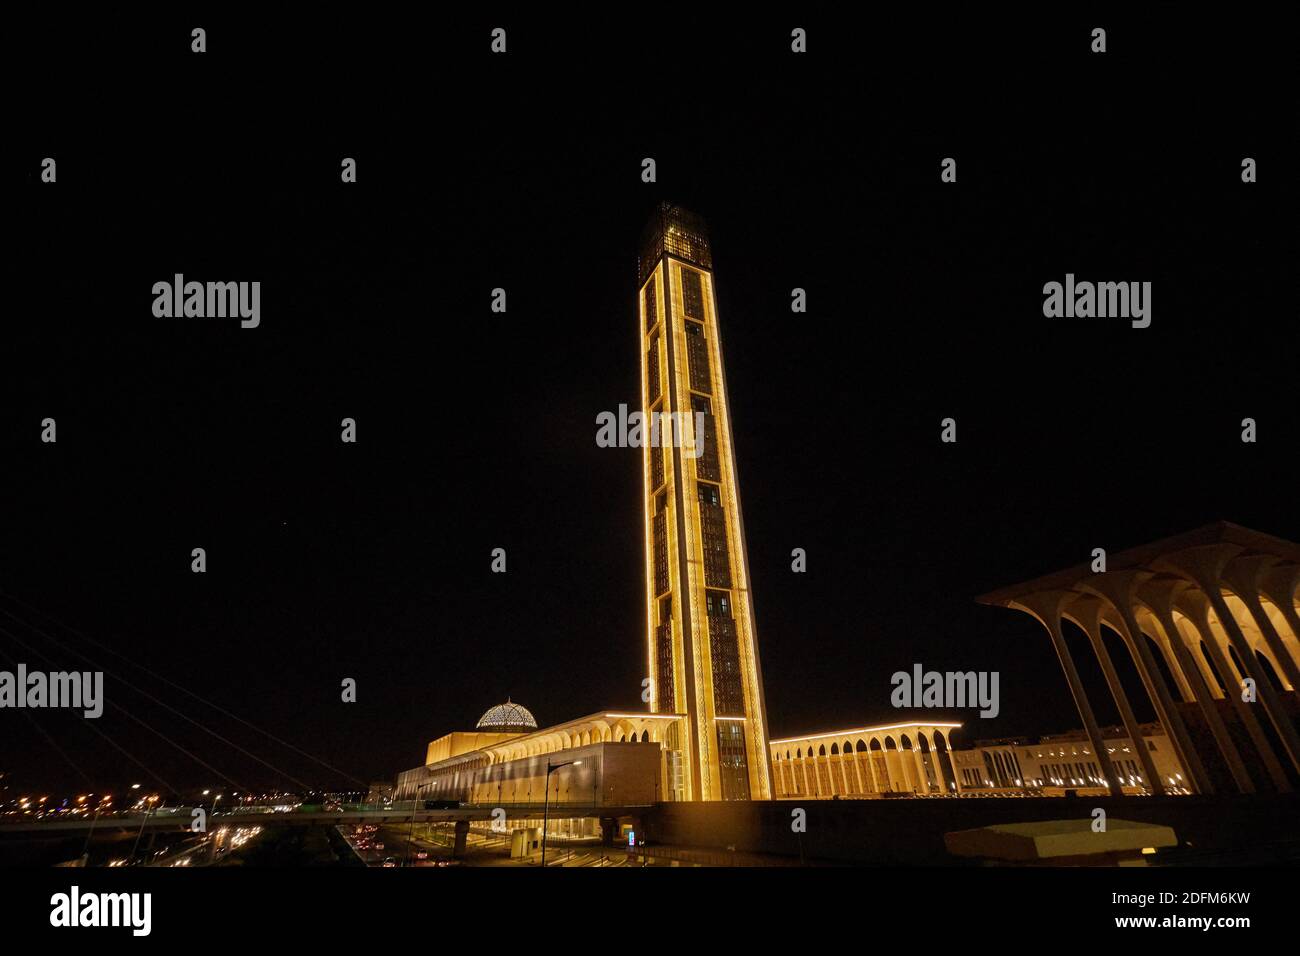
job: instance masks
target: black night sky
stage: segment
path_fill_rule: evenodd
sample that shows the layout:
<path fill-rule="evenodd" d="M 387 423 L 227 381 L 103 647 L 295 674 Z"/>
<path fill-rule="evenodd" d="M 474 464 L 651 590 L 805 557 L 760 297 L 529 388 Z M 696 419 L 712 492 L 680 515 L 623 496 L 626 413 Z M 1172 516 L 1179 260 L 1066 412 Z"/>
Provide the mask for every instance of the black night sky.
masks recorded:
<path fill-rule="evenodd" d="M 1079 722 L 1046 634 L 1027 616 L 975 604 L 979 593 L 1220 519 L 1299 541 L 1293 268 L 1283 268 L 1281 183 L 1295 171 L 1294 112 L 1278 113 L 1267 54 L 1243 80 L 1234 34 L 1115 24 L 1106 56 L 1088 54 L 1088 21 L 949 24 L 903 34 L 809 18 L 810 54 L 790 55 L 788 18 L 723 25 L 692 16 L 647 28 L 580 19 L 509 27 L 509 54 L 489 56 L 487 19 L 453 23 L 434 33 L 384 26 L 210 24 L 208 54 L 189 54 L 189 23 L 157 23 L 101 46 L 89 26 L 33 53 L 97 67 L 23 91 L 9 135 L 16 257 L 0 347 L 0 607 L 37 623 L 20 600 L 366 782 L 421 762 L 426 743 L 510 696 L 547 725 L 609 707 L 638 708 L 645 653 L 639 451 L 597 448 L 596 415 L 637 401 L 636 252 L 642 226 L 656 200 L 675 199 L 709 220 L 771 733 L 778 736 L 895 720 L 889 675 L 913 667 L 1001 672 L 1002 716 L 956 713 L 972 738 L 1069 730 Z M 45 631 L 307 783 L 349 784 L 58 627 Z M 154 319 L 151 285 L 178 272 L 199 281 L 261 280 L 262 327 L 244 331 L 234 320 Z M 1043 318 L 1041 286 L 1070 272 L 1089 280 L 1152 281 L 1153 324 Z M 294 786 L 109 677 L 107 696 L 243 786 Z M 0 712 L 0 772 L 25 793 L 85 786 L 22 712 Z M 71 714 L 34 713 L 34 719 L 98 788 L 118 788 L 144 775 Z M 96 726 L 178 788 L 223 784 L 221 779 L 111 708 Z M 77 659 L 0 613 L 0 668 L 45 667 L 15 637 L 71 669 Z M 1241 157 L 1258 159 L 1260 183 L 1240 183 Z M 38 182 L 43 156 L 58 158 L 57 185 Z M 338 182 L 342 157 L 357 158 L 358 184 Z M 339 442 L 341 418 L 358 420 L 358 444 Z M 808 314 L 790 313 L 791 288 L 807 289 Z M 958 183 L 939 183 L 944 156 L 958 159 Z M 943 417 L 957 418 L 958 443 L 939 443 Z M 1240 442 L 1242 418 L 1258 419 L 1259 443 Z M 1100 718 L 1115 721 L 1090 660 Z M 58 444 L 40 443 L 42 418 L 57 419 Z M 489 573 L 494 547 L 507 549 L 508 574 Z M 508 313 L 488 310 L 493 287 L 507 289 Z M 190 573 L 193 547 L 207 549 L 208 573 Z M 358 680 L 358 703 L 340 702 L 342 678 Z M 808 573 L 790 572 L 793 547 L 807 549 Z M 656 158 L 658 183 L 639 180 L 645 156 Z"/>

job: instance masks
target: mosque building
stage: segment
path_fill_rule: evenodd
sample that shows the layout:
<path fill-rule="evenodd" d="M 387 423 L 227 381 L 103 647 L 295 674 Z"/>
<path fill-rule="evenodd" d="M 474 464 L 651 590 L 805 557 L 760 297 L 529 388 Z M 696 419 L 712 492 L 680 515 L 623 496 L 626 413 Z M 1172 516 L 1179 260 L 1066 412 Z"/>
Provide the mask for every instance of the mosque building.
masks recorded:
<path fill-rule="evenodd" d="M 424 764 L 399 775 L 393 799 L 501 806 L 631 807 L 663 802 L 975 795 L 992 790 L 1092 788 L 1111 793 L 1290 793 L 1300 784 L 1297 686 L 1300 682 L 1300 546 L 1224 522 L 1112 555 L 1105 574 L 1079 566 L 986 594 L 979 601 L 1028 613 L 1043 623 L 1059 657 L 1083 724 L 1080 732 L 1034 741 L 993 741 L 962 752 L 951 743 L 956 722 L 897 722 L 769 740 L 709 239 L 703 219 L 675 204 L 658 205 L 643 236 L 638 264 L 637 323 L 643 419 L 698 421 L 700 428 L 665 429 L 642 449 L 645 645 L 648 711 L 602 711 L 541 728 L 528 709 L 510 700 L 488 709 L 472 730 L 453 731 L 429 742 Z M 1098 723 L 1067 636 L 1071 628 L 1085 635 L 1121 717 L 1121 726 L 1104 728 Z M 1139 726 L 1111 651 L 1131 656 L 1158 722 Z"/>

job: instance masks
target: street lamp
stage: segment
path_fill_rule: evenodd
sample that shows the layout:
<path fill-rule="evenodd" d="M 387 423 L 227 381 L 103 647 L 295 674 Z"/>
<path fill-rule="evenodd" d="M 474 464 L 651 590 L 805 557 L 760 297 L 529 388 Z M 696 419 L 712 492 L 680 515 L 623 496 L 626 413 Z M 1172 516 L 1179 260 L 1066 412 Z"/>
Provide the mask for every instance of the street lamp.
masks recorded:
<path fill-rule="evenodd" d="M 416 808 L 419 803 L 419 791 L 433 786 L 433 781 L 416 786 L 416 795 L 413 804 L 411 818 L 410 830 L 408 834 L 408 841 L 404 866 L 410 866 L 410 857 L 414 836 L 415 816 Z"/>
<path fill-rule="evenodd" d="M 153 803 L 158 799 L 155 795 L 147 798 L 147 804 L 136 839 L 134 843 L 130 859 L 134 863 L 135 857 L 142 834 L 151 812 L 153 809 Z M 153 843 L 153 838 L 151 834 L 151 847 Z"/>
<path fill-rule="evenodd" d="M 544 820 L 541 844 L 541 864 L 544 869 L 546 862 L 546 845 L 547 827 L 549 816 L 549 777 L 554 771 L 566 766 L 581 766 L 582 760 L 568 761 L 553 765 L 548 759 L 546 776 L 544 782 L 545 786 L 544 809 Z"/>

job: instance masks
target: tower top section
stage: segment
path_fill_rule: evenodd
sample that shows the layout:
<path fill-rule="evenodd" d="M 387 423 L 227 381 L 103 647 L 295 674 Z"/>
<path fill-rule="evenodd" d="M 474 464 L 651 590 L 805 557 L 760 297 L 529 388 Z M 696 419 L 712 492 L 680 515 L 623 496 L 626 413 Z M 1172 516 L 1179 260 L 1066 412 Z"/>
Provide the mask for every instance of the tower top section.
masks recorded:
<path fill-rule="evenodd" d="M 706 223 L 703 218 L 679 205 L 665 200 L 658 204 L 646 225 L 641 241 L 638 263 L 638 283 L 643 284 L 653 271 L 657 262 L 665 253 L 705 269 L 712 270 L 712 262 Z"/>

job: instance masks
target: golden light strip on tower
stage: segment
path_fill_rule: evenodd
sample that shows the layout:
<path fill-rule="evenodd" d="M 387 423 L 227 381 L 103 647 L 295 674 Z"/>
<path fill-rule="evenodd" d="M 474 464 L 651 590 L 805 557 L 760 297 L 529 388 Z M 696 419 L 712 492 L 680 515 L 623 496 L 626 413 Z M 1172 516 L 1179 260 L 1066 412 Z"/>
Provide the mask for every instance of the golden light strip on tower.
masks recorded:
<path fill-rule="evenodd" d="M 710 358 L 710 379 L 714 394 L 711 403 L 715 425 L 715 441 L 719 455 L 721 492 L 729 551 L 732 557 L 733 610 L 737 624 L 737 643 L 746 713 L 764 715 L 761 684 L 756 661 L 756 635 L 752 619 L 748 572 L 748 555 L 743 541 L 731 431 L 729 400 L 726 388 L 712 271 L 701 272 L 707 318 L 706 337 Z M 748 722 L 749 748 L 756 756 L 748 767 L 752 797 L 763 799 L 771 798 L 771 788 L 765 719 Z"/>
<path fill-rule="evenodd" d="M 653 494 L 651 456 L 658 451 L 646 443 L 642 457 L 643 471 L 643 516 L 645 549 L 647 650 L 647 674 L 651 681 L 651 709 L 664 709 L 656 665 L 655 622 L 657 610 L 653 579 L 654 570 L 653 519 L 650 506 Z M 654 329 L 646 332 L 645 313 L 645 286 L 656 281 L 660 270 L 657 266 L 655 271 L 638 292 L 638 305 L 639 355 L 647 354 Z M 649 393 L 648 368 L 643 358 L 639 361 L 641 384 L 641 408 L 649 414 Z M 666 709 L 673 710 L 677 707 L 673 701 Z M 662 312 L 656 304 L 656 315 L 661 316 Z"/>
<path fill-rule="evenodd" d="M 662 258 L 641 286 L 638 310 L 641 347 L 642 410 L 645 415 L 646 452 L 643 456 L 643 504 L 646 545 L 647 644 L 649 673 L 652 680 L 652 707 L 657 710 L 684 711 L 686 689 L 684 668 L 682 583 L 677 560 L 677 503 L 670 491 L 676 486 L 677 474 L 672 454 L 662 453 L 670 450 L 671 433 L 662 432 L 659 437 L 660 448 L 650 446 L 650 417 L 652 413 L 646 357 L 652 344 L 660 356 L 667 357 L 667 323 L 665 319 L 666 272 Z M 669 651 L 673 680 L 673 700 L 667 701 L 660 696 L 662 682 L 659 678 L 656 625 L 659 598 L 654 583 L 654 537 L 653 532 L 655 492 L 651 457 L 660 454 L 664 472 L 662 485 L 666 502 L 664 525 L 666 553 L 668 557 L 668 596 L 671 602 Z M 660 412 L 669 413 L 675 410 L 675 397 L 665 383 L 668 364 L 661 359 L 658 363 Z M 681 759 L 686 770 L 691 766 L 692 748 L 689 716 L 681 716 L 686 726 L 680 736 Z M 645 291 L 653 283 L 655 289 L 656 323 L 650 330 L 645 327 Z M 686 799 L 696 798 L 690 772 L 683 777 Z"/>
<path fill-rule="evenodd" d="M 703 659 L 708 646 L 702 646 L 700 637 L 706 616 L 702 614 L 700 576 L 702 563 L 695 531 L 699 520 L 698 505 L 686 486 L 685 477 L 692 469 L 686 468 L 679 484 L 674 474 L 674 488 L 680 488 L 682 504 L 685 512 L 685 548 L 688 580 L 683 583 L 682 608 L 689 602 L 691 621 L 690 635 L 694 676 L 695 698 L 690 730 L 695 735 L 700 756 L 701 799 L 714 799 L 712 780 L 717 761 L 716 746 L 711 734 L 712 696 L 711 681 L 706 683 Z M 689 381 L 689 368 L 686 346 L 685 312 L 681 287 L 682 266 L 675 259 L 665 258 L 670 279 L 669 290 L 671 296 L 676 394 L 672 409 L 688 416 L 691 411 Z"/>

